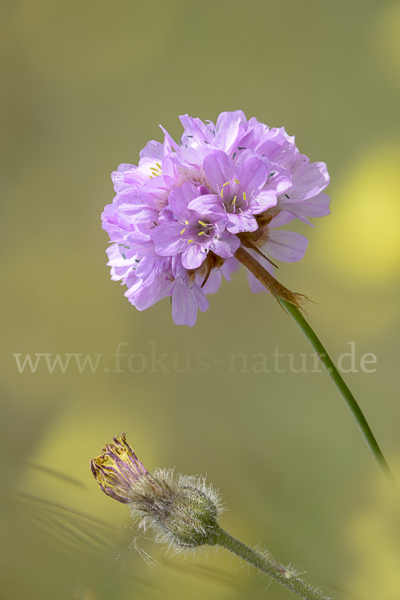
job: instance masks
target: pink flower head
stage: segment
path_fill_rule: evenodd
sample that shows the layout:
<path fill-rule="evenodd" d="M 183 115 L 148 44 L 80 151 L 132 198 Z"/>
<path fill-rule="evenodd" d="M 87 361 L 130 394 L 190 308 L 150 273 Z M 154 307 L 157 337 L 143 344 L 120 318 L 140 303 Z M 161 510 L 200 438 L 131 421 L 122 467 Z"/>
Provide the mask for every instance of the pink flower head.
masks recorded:
<path fill-rule="evenodd" d="M 329 198 L 322 192 L 330 182 L 325 163 L 310 163 L 307 157 L 299 153 L 294 140 L 283 128 L 270 128 L 253 118 L 248 121 L 242 111 L 220 113 L 216 124 L 185 116 L 181 117 L 184 132 L 178 145 L 165 131 L 164 144 L 151 140 L 141 152 L 139 166 L 123 164 L 112 175 L 116 195 L 112 204 L 107 206 L 102 214 L 103 228 L 108 232 L 112 244 L 108 250 L 111 278 L 127 285 L 126 297 L 139 310 L 144 310 L 166 296 L 171 296 L 173 321 L 178 324 L 194 325 L 198 309 L 205 312 L 209 304 L 205 294 L 217 291 L 223 273 L 227 280 L 236 268 L 234 255 L 241 245 L 259 254 L 260 250 L 275 259 L 289 262 L 298 261 L 303 257 L 307 244 L 306 238 L 294 232 L 277 229 L 295 219 L 308 223 L 308 218 L 329 215 Z M 259 287 L 251 281 L 251 288 L 256 291 Z"/>
<path fill-rule="evenodd" d="M 232 258 L 240 243 L 239 239 L 226 230 L 227 216 L 214 211 L 201 210 L 203 206 L 201 202 L 202 198 L 208 198 L 208 195 L 201 195 L 204 190 L 186 181 L 184 184 L 170 193 L 168 207 L 164 208 L 160 215 L 160 226 L 152 229 L 151 236 L 155 244 L 156 252 L 160 255 L 165 256 L 180 255 L 182 265 L 185 269 L 192 270 L 201 266 L 210 251 L 223 258 Z M 199 212 L 191 204 L 199 199 Z"/>

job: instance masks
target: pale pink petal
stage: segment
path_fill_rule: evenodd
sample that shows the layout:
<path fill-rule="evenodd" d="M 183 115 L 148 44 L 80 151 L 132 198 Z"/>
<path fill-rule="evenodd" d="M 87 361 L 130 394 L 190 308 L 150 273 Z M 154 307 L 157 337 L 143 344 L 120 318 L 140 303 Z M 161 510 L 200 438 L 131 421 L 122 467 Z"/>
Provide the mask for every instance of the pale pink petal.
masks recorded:
<path fill-rule="evenodd" d="M 204 312 L 208 309 L 209 303 L 206 297 L 200 288 L 196 284 L 192 287 L 178 281 L 175 284 L 172 295 L 172 317 L 175 324 L 180 325 L 187 325 L 191 327 L 195 324 L 197 316 L 197 308 Z"/>
<path fill-rule="evenodd" d="M 306 250 L 308 243 L 308 239 L 298 233 L 281 230 L 270 230 L 269 238 L 264 248 L 265 253 L 272 256 L 273 258 L 287 262 L 295 262 L 302 259 Z"/>
<path fill-rule="evenodd" d="M 214 188 L 217 191 L 221 190 L 225 183 L 231 181 L 235 175 L 233 161 L 224 152 L 216 151 L 206 157 L 203 164 L 203 169 L 208 180 Z"/>
<path fill-rule="evenodd" d="M 147 157 L 153 158 L 155 159 L 162 160 L 164 153 L 163 145 L 159 142 L 151 140 L 146 145 L 139 153 L 140 159 Z"/>
<path fill-rule="evenodd" d="M 255 157 L 248 160 L 238 168 L 238 181 L 239 179 L 241 189 L 246 191 L 248 197 L 253 191 L 258 190 L 265 184 L 268 176 L 268 169 L 266 164 L 257 158 Z"/>
<path fill-rule="evenodd" d="M 325 163 L 312 163 L 304 167 L 292 180 L 293 188 L 287 191 L 290 200 L 295 201 L 305 200 L 317 195 L 329 185 L 329 177 Z"/>
<path fill-rule="evenodd" d="M 209 294 L 216 293 L 220 287 L 222 275 L 221 277 L 221 270 L 217 269 L 219 270 L 213 270 L 204 286 L 201 288 L 205 295 Z"/>
<path fill-rule="evenodd" d="M 206 250 L 204 247 L 194 242 L 190 244 L 186 243 L 185 251 L 182 252 L 182 259 L 181 257 L 183 267 L 188 270 L 195 269 L 201 266 L 207 255 Z"/>
<path fill-rule="evenodd" d="M 256 231 L 258 227 L 257 221 L 251 214 L 239 213 L 234 214 L 231 213 L 227 214 L 228 220 L 226 225 L 226 229 L 231 233 L 236 234 L 242 232 L 247 232 Z"/>
<path fill-rule="evenodd" d="M 225 232 L 217 237 L 215 237 L 213 241 L 210 245 L 210 249 L 214 252 L 219 256 L 223 258 L 231 258 L 236 251 L 240 245 L 240 241 L 238 237 Z"/>
<path fill-rule="evenodd" d="M 231 278 L 231 274 L 236 272 L 240 269 L 241 265 L 241 264 L 236 258 L 232 258 L 230 259 L 225 261 L 220 270 L 223 275 L 228 282 Z"/>
<path fill-rule="evenodd" d="M 330 205 L 330 198 L 324 193 L 322 192 L 311 198 L 300 202 L 283 201 L 280 205 L 284 211 L 289 211 L 300 220 L 309 224 L 307 217 L 321 217 L 330 214 L 329 203 Z"/>
<path fill-rule="evenodd" d="M 133 296 L 129 289 L 125 294 L 140 312 L 141 311 L 145 310 L 156 303 L 163 298 L 169 295 L 175 283 L 168 280 L 168 279 L 162 276 L 155 276 L 153 283 L 149 286 L 140 288 Z"/>

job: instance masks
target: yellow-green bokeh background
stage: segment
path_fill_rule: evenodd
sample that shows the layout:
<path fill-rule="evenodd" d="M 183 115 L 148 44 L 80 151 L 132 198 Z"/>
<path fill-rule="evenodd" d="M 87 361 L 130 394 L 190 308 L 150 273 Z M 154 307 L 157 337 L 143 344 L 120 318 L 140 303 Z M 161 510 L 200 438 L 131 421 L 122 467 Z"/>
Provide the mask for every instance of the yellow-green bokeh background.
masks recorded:
<path fill-rule="evenodd" d="M 318 302 L 309 308 L 311 322 L 335 359 L 355 342 L 358 372 L 345 375 L 394 470 L 400 479 L 399 403 L 400 129 L 400 2 L 380 0 L 163 0 L 147 3 L 136 0 L 2 0 L 1 11 L 2 227 L 2 379 L 1 458 L 2 484 L 0 554 L 2 599 L 115 599 L 284 599 L 292 596 L 222 552 L 175 558 L 145 539 L 138 543 L 159 562 L 152 571 L 130 545 L 136 534 L 123 507 L 100 493 L 88 469 L 88 462 L 112 436 L 124 432 L 146 467 L 175 466 L 179 472 L 204 475 L 220 489 L 227 508 L 222 524 L 248 544 L 264 543 L 283 563 L 294 562 L 308 571 L 307 579 L 335 598 L 399 600 L 400 594 L 400 507 L 392 502 L 382 478 L 343 401 L 323 373 L 227 372 L 228 353 L 244 353 L 251 367 L 256 353 L 311 354 L 306 342 L 270 296 L 250 294 L 243 272 L 223 285 L 193 329 L 173 325 L 167 300 L 140 314 L 125 300 L 121 286 L 110 281 L 106 260 L 107 235 L 100 229 L 100 212 L 113 196 L 109 175 L 121 162 L 137 163 L 139 151 L 149 139 L 162 140 L 159 122 L 177 139 L 181 133 L 179 113 L 214 120 L 221 111 L 241 109 L 271 126 L 284 126 L 310 160 L 327 162 L 331 176 L 332 216 L 316 222 L 316 228 L 295 227 L 311 240 L 303 262 L 280 267 L 281 282 Z M 200 352 L 225 363 L 212 364 L 208 372 L 130 372 L 115 373 L 112 355 L 122 341 L 127 354 L 176 353 L 182 369 L 185 353 L 193 363 Z M 75 369 L 18 373 L 13 353 L 103 354 L 97 373 L 80 373 Z M 376 373 L 364 373 L 358 360 L 368 352 L 377 355 Z M 99 526 L 85 515 L 101 520 Z"/>

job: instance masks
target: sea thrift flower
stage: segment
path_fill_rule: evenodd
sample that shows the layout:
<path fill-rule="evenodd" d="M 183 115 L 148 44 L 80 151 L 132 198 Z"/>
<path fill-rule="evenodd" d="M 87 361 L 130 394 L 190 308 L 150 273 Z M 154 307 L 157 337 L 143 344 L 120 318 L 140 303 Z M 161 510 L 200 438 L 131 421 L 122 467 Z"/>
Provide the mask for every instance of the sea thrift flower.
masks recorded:
<path fill-rule="evenodd" d="M 186 116 L 181 117 L 184 132 L 178 145 L 164 130 L 164 144 L 151 140 L 141 152 L 139 166 L 122 164 L 112 176 L 116 194 L 113 204 L 106 206 L 102 216 L 103 227 L 109 234 L 112 244 L 108 251 L 111 278 L 127 285 L 126 296 L 135 307 L 142 311 L 167 296 L 171 296 L 173 321 L 178 324 L 194 325 L 198 309 L 205 312 L 209 305 L 206 295 L 218 290 L 222 273 L 227 279 L 236 268 L 239 247 L 246 248 L 273 274 L 270 258 L 289 262 L 299 261 L 303 256 L 307 245 L 307 239 L 298 233 L 277 229 L 295 219 L 308 223 L 308 218 L 329 215 L 329 198 L 322 192 L 330 182 L 325 163 L 313 163 L 296 148 L 294 139 L 281 128 L 270 129 L 253 118 L 248 121 L 242 111 L 221 113 L 215 124 Z M 261 288 L 250 275 L 250 288 L 256 292 Z"/>

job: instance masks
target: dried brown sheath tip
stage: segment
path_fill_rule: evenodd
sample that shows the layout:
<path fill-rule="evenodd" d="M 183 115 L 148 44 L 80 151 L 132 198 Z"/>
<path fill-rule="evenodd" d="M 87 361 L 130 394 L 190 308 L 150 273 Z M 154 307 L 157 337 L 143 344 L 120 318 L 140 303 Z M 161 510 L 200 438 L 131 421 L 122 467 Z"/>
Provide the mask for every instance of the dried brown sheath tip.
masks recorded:
<path fill-rule="evenodd" d="M 242 247 L 239 247 L 234 256 L 241 263 L 252 273 L 275 298 L 280 298 L 292 304 L 301 310 L 303 310 L 301 304 L 309 300 L 306 296 L 292 292 L 276 280 L 257 260 Z"/>

